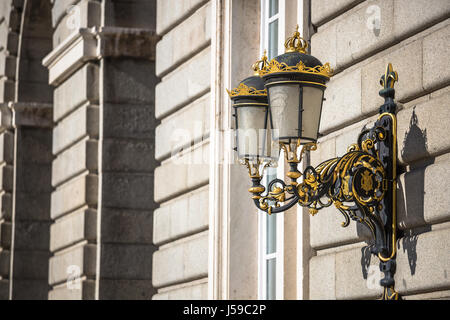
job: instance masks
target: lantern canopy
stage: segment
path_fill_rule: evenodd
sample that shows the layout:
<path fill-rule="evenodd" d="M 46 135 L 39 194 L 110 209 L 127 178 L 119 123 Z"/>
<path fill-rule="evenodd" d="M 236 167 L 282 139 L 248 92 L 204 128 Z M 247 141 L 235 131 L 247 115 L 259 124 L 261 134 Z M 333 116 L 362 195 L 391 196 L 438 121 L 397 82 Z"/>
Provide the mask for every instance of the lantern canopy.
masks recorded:
<path fill-rule="evenodd" d="M 318 135 L 324 92 L 332 72 L 329 63 L 323 65 L 318 59 L 306 53 L 308 45 L 297 30 L 294 35 L 285 41 L 286 52 L 276 57 L 263 67 L 260 73 L 265 84 L 268 94 L 270 121 L 272 132 L 272 140 L 289 143 L 293 140 L 300 140 L 302 144 L 317 141 Z"/>

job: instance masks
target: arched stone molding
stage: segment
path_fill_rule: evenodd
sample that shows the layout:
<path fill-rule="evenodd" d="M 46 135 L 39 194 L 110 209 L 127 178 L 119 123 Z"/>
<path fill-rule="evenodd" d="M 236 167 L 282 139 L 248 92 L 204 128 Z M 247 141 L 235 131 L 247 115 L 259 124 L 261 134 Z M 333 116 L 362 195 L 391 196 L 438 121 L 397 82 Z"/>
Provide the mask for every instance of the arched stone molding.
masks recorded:
<path fill-rule="evenodd" d="M 9 181 L 10 197 L 9 214 L 5 215 L 4 227 L 6 231 L 2 238 L 2 246 L 9 250 L 8 293 L 8 299 L 45 299 L 48 294 L 48 272 L 50 221 L 51 169 L 52 125 L 51 121 L 53 90 L 48 84 L 48 73 L 39 62 L 51 49 L 51 9 L 49 0 L 27 1 L 10 1 L 9 23 L 5 54 L 5 74 L 3 80 L 3 99 L 1 109 L 3 134 L 9 137 L 10 152 L 12 152 L 11 163 L 6 162 L 3 178 Z"/>

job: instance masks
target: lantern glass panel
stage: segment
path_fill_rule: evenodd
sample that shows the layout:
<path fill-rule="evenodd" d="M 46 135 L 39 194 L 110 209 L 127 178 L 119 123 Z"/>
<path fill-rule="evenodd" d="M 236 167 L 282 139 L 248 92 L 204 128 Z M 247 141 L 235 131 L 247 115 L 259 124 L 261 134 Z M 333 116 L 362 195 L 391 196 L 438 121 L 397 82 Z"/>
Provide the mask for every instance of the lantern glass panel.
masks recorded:
<path fill-rule="evenodd" d="M 303 89 L 303 102 L 302 125 L 302 137 L 311 139 L 315 141 L 317 139 L 319 127 L 322 106 L 323 96 L 324 91 L 321 88 L 305 86 Z"/>
<path fill-rule="evenodd" d="M 238 156 L 241 158 L 246 158 L 265 157 L 268 155 L 266 126 L 267 118 L 267 106 L 260 106 L 244 105 L 235 107 L 236 112 L 237 130 L 237 146 Z"/>
<path fill-rule="evenodd" d="M 270 109 L 272 121 L 273 137 L 274 140 L 285 140 L 291 138 L 299 137 L 299 130 L 300 92 L 299 84 L 284 84 L 282 85 L 273 85 L 268 87 L 269 98 L 270 102 Z"/>

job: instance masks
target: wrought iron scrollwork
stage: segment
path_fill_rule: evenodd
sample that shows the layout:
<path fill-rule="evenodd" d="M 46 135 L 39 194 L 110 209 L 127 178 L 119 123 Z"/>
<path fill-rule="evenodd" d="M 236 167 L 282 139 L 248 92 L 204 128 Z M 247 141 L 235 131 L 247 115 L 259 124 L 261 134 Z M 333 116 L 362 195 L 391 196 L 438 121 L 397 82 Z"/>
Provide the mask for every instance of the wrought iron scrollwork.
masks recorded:
<path fill-rule="evenodd" d="M 290 157 L 291 170 L 287 174 L 292 180 L 290 184 L 286 184 L 283 180 L 275 179 L 268 184 L 267 192 L 263 194 L 265 188 L 259 184 L 260 180 L 255 181 L 256 185 L 251 188 L 254 192 L 254 200 L 259 209 L 265 211 L 270 214 L 284 211 L 296 204 L 309 208 L 309 212 L 314 215 L 321 209 L 334 204 L 343 215 L 345 220 L 342 224 L 343 228 L 349 225 L 350 219 L 362 223 L 370 229 L 374 237 L 381 235 L 383 230 L 379 217 L 374 213 L 386 191 L 385 169 L 377 157 L 375 147 L 375 142 L 384 139 L 386 135 L 382 127 L 363 131 L 358 139 L 358 143 L 351 146 L 344 156 L 328 160 L 315 167 L 308 166 L 303 173 L 299 172 L 297 167 L 302 158 Z M 310 144 L 302 148 L 301 155 L 308 149 L 315 149 L 315 145 Z M 282 146 L 287 155 L 297 152 Z M 297 179 L 303 176 L 302 183 L 297 183 Z"/>

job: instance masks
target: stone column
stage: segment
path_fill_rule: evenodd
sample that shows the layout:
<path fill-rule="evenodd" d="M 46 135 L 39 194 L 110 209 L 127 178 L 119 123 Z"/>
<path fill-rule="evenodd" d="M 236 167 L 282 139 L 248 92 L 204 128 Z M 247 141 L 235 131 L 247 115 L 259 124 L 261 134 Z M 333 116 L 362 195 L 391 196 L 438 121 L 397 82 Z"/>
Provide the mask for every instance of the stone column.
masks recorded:
<path fill-rule="evenodd" d="M 153 53 L 155 42 L 146 42 L 153 37 L 146 31 L 130 31 L 126 29 L 105 29 L 100 35 L 106 46 L 100 65 L 100 118 L 99 173 L 101 191 L 99 195 L 100 233 L 101 245 L 99 259 L 99 299 L 125 298 L 140 299 L 150 299 L 153 294 L 151 279 L 152 269 L 152 256 L 155 249 L 152 243 L 153 211 L 156 207 L 153 198 L 153 187 L 155 162 L 154 135 L 155 126 L 154 113 L 154 88 L 156 80 L 153 63 L 143 57 L 153 57 Z M 113 47 L 108 44 L 119 44 Z"/>
<path fill-rule="evenodd" d="M 52 288 L 49 299 L 149 299 L 153 293 L 151 283 L 152 231 L 154 147 L 153 139 L 154 131 L 154 52 L 156 41 L 153 30 L 155 10 L 154 1 L 89 1 L 83 0 L 73 7 L 56 2 L 53 8 L 53 20 L 56 27 L 54 34 L 55 49 L 42 61 L 49 68 L 49 82 L 55 86 L 54 139 L 53 150 L 54 156 L 52 181 L 55 189 L 52 195 L 52 217 L 55 221 L 52 226 L 50 240 L 53 256 L 50 260 L 49 282 Z M 74 14 L 78 14 L 78 29 L 70 32 L 66 30 Z"/>

